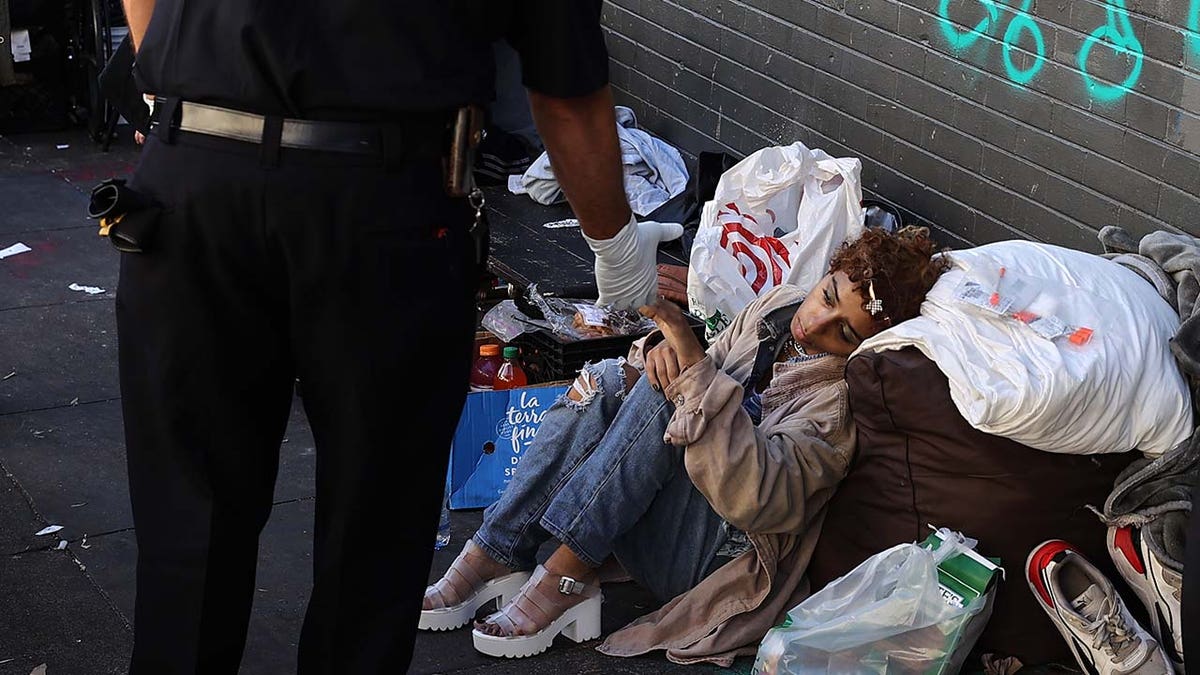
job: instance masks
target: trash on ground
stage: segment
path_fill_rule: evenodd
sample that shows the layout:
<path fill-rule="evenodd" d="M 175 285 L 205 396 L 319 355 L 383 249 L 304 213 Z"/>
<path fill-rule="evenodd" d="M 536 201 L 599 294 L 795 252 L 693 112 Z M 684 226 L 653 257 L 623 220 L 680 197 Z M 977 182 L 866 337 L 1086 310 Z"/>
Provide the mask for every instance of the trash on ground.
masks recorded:
<path fill-rule="evenodd" d="M 99 294 L 105 292 L 105 289 L 93 286 L 84 286 L 73 282 L 68 288 L 74 291 L 81 291 L 91 295 Z"/>
<path fill-rule="evenodd" d="M 550 324 L 543 320 L 536 320 L 529 317 L 517 306 L 514 300 L 508 299 L 496 304 L 485 315 L 481 321 L 481 325 L 487 330 L 506 342 L 510 342 L 520 335 L 528 331 L 539 329 L 551 330 Z"/>
<path fill-rule="evenodd" d="M 64 527 L 60 525 L 50 525 L 35 533 L 35 536 L 42 536 L 52 534 L 64 529 Z"/>
<path fill-rule="evenodd" d="M 80 549 L 90 549 L 91 545 L 87 543 L 87 535 L 85 534 L 82 539 L 80 543 Z"/>
<path fill-rule="evenodd" d="M 71 406 L 77 406 L 79 403 L 79 397 L 74 397 L 69 404 Z"/>
<path fill-rule="evenodd" d="M 522 183 L 522 175 L 517 175 L 509 175 L 507 182 L 507 187 L 512 194 L 528 194 Z"/>
<path fill-rule="evenodd" d="M 548 222 L 542 225 L 544 228 L 551 229 L 558 229 L 580 227 L 580 223 L 578 219 L 571 218 Z"/>
<path fill-rule="evenodd" d="M 19 242 L 0 251 L 0 259 L 6 258 L 15 255 L 31 251 L 32 249 L 26 245 L 20 242 Z"/>
<path fill-rule="evenodd" d="M 66 540 L 60 540 L 55 550 L 64 550 L 66 549 L 68 545 L 68 541 Z"/>
<path fill-rule="evenodd" d="M 985 558 L 974 551 L 977 541 L 949 529 L 938 529 L 922 543 L 903 543 L 876 554 L 789 611 L 781 625 L 770 630 L 759 646 L 753 672 L 769 675 L 795 675 L 818 672 L 878 672 L 872 664 L 899 665 L 906 672 L 959 672 L 990 617 L 996 586 L 1003 574 L 998 560 Z"/>
<path fill-rule="evenodd" d="M 85 506 L 88 502 L 85 501 L 77 503 L 71 504 L 71 508 L 76 508 L 80 507 Z"/>
<path fill-rule="evenodd" d="M 70 148 L 70 144 L 57 144 L 56 148 L 59 150 L 62 150 Z"/>
<path fill-rule="evenodd" d="M 0 378 L 0 381 L 3 381 L 9 379 L 13 377 L 17 374 L 17 371 L 14 369 L 6 375 L 4 377 Z"/>

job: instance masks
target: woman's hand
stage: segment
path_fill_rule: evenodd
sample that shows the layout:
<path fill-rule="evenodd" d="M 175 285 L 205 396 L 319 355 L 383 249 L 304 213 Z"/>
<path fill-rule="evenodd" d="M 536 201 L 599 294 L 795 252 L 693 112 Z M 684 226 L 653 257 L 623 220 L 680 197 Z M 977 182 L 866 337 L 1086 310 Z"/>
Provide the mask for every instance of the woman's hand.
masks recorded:
<path fill-rule="evenodd" d="M 651 349 L 646 358 L 646 374 L 655 388 L 661 390 L 670 384 L 681 371 L 705 358 L 705 351 L 677 304 L 661 298 L 653 304 L 638 308 L 641 314 L 655 321 L 664 336 L 665 341 Z"/>
<path fill-rule="evenodd" d="M 649 350 L 645 357 L 645 375 L 649 380 L 653 389 L 657 391 L 662 391 L 678 376 L 682 369 L 678 362 L 678 358 L 673 346 L 668 341 L 662 341 Z"/>
<path fill-rule="evenodd" d="M 657 265 L 658 285 L 658 292 L 662 297 L 675 302 L 685 309 L 688 305 L 687 286 L 688 266 L 665 264 Z"/>

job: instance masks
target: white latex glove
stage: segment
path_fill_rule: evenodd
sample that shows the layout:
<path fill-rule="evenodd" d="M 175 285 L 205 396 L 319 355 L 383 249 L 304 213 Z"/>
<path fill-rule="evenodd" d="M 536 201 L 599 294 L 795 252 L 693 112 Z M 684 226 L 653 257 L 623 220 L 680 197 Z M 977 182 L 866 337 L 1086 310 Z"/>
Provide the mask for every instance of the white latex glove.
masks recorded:
<path fill-rule="evenodd" d="M 596 305 L 636 311 L 641 306 L 650 304 L 657 299 L 657 249 L 660 242 L 669 241 L 682 236 L 683 226 L 677 223 L 661 223 L 650 221 L 638 223 L 632 215 L 629 223 L 610 239 L 597 240 L 584 235 L 585 240 L 595 255 L 595 276 L 599 294 Z"/>

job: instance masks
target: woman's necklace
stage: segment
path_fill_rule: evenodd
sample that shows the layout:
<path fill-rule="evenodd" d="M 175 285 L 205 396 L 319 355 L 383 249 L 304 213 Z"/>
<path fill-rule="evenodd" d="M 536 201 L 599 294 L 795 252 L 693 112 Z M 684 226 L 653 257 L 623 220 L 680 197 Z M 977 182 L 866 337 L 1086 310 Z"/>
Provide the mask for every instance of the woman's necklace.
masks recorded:
<path fill-rule="evenodd" d="M 783 360 L 805 356 L 806 352 L 801 348 L 794 338 L 790 337 L 784 344 L 781 354 Z"/>
<path fill-rule="evenodd" d="M 826 353 L 818 353 L 810 354 L 793 338 L 789 338 L 784 344 L 779 354 L 778 361 L 783 362 L 800 362 L 815 359 L 824 356 Z"/>

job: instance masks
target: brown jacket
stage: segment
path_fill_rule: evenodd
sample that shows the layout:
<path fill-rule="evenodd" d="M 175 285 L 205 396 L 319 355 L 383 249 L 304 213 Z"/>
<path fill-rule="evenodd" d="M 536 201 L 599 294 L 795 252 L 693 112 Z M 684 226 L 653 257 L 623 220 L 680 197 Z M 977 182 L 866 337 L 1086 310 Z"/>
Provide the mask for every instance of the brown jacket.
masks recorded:
<path fill-rule="evenodd" d="M 664 391 L 677 405 L 664 440 L 685 447 L 685 465 L 690 478 L 720 516 L 746 533 L 754 548 L 716 571 L 694 588 L 609 636 L 599 650 L 609 655 L 630 656 L 662 649 L 676 663 L 708 661 L 728 667 L 738 654 L 753 654 L 768 629 L 781 621 L 784 614 L 810 594 L 805 574 L 831 495 L 847 471 L 855 440 L 844 377 L 845 358 L 829 356 L 797 364 L 774 364 L 770 385 L 763 395 L 763 421 L 756 427 L 742 407 L 743 385 L 768 349 L 770 362 L 787 336 L 787 324 L 803 296 L 799 289 L 784 286 L 772 290 L 750 304 L 718 337 L 703 360 L 688 368 Z M 642 364 L 641 342 L 632 348 L 629 361 Z"/>

